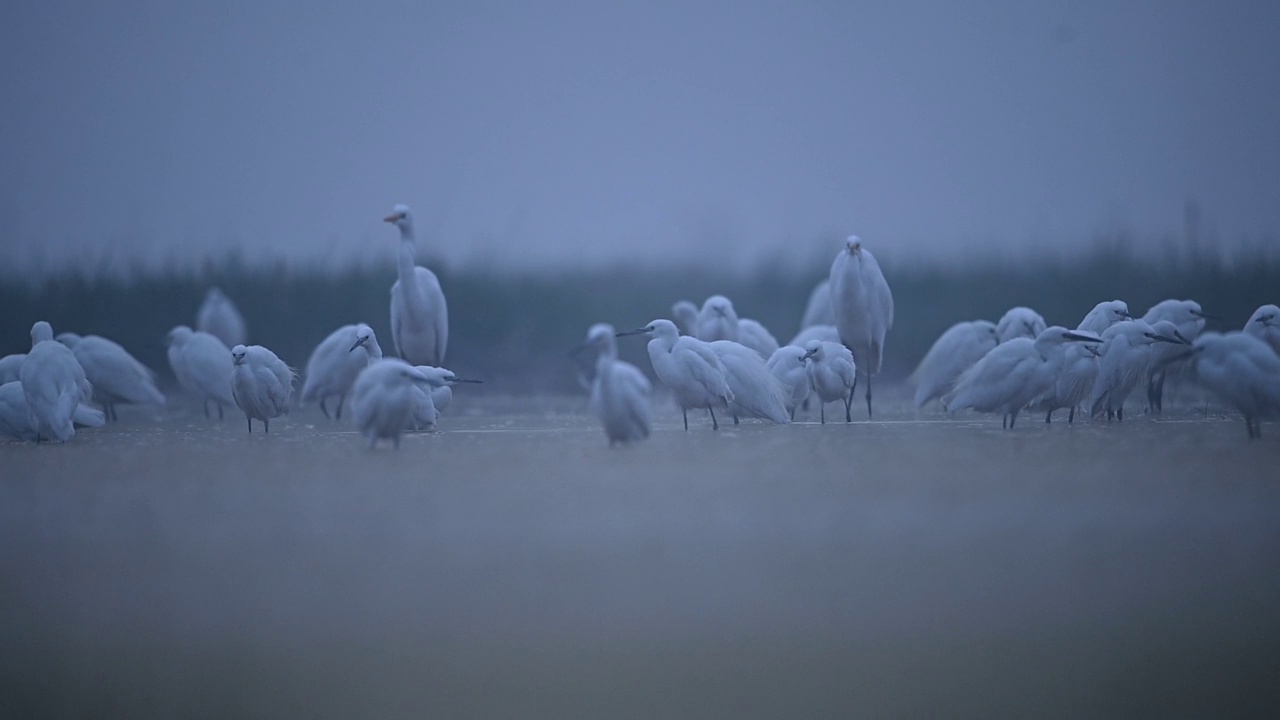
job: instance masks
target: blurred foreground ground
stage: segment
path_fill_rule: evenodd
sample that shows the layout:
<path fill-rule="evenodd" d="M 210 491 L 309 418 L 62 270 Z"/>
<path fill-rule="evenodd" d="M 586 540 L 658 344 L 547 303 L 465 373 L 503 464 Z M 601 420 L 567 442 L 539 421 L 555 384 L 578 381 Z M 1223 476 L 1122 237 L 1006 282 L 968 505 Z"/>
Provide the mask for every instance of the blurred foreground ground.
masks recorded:
<path fill-rule="evenodd" d="M 654 437 L 637 447 L 610 449 L 579 398 L 461 401 L 440 434 L 407 437 L 401 450 L 368 452 L 354 432 L 305 409 L 250 437 L 236 411 L 220 426 L 183 410 L 157 423 L 145 410 L 129 409 L 120 425 L 83 433 L 66 447 L 0 443 L 0 716 L 427 717 L 1277 716 L 1280 692 L 1280 426 L 1266 425 L 1262 442 L 1246 442 L 1244 425 L 1184 405 L 1158 422 L 1136 414 L 1120 426 L 1045 424 L 1030 416 L 1012 433 L 991 417 L 911 416 L 899 390 L 888 389 L 875 423 L 856 411 L 854 424 L 741 425 L 712 433 L 703 413 L 682 433 L 679 414 L 663 404 Z"/>

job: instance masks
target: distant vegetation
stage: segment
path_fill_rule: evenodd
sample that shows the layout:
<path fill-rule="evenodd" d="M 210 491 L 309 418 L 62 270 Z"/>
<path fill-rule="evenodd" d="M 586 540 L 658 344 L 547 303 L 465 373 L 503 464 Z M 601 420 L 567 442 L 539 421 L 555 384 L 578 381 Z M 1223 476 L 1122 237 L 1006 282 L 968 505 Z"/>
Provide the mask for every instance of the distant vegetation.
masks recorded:
<path fill-rule="evenodd" d="M 624 330 L 670 314 L 671 302 L 685 297 L 699 303 L 714 292 L 729 295 L 740 315 L 762 321 L 784 344 L 795 333 L 812 285 L 825 275 L 826 268 L 817 264 L 809 273 L 766 266 L 747 276 L 718 275 L 713 271 L 639 272 L 619 270 L 580 271 L 568 274 L 489 275 L 472 272 L 439 272 L 450 305 L 449 367 L 487 380 L 487 389 L 503 392 L 556 392 L 576 388 L 567 354 L 593 322 L 607 321 Z M 301 370 L 315 344 L 340 324 L 364 321 L 373 326 L 388 354 L 392 351 L 388 314 L 388 290 L 396 275 L 390 266 L 361 268 L 342 273 L 250 268 L 231 262 L 192 271 L 125 281 L 66 276 L 28 283 L 10 280 L 0 285 L 4 322 L 0 329 L 0 354 L 27 350 L 31 323 L 45 318 L 59 331 L 100 334 L 115 339 L 163 376 L 169 375 L 162 340 L 172 326 L 193 321 L 207 286 L 220 285 L 245 313 L 252 340 L 270 347 Z M 1225 319 L 1210 328 L 1237 330 L 1260 303 L 1280 302 L 1280 263 L 1267 253 L 1229 266 L 1220 261 L 1146 263 L 1120 250 L 1099 251 L 1084 259 L 1068 262 L 1028 261 L 1011 268 L 920 266 L 895 257 L 880 260 L 896 300 L 896 320 L 888 339 L 883 372 L 886 380 L 905 379 L 939 333 L 956 321 L 978 318 L 996 319 L 1011 305 L 1030 305 L 1053 323 L 1074 327 L 1095 302 L 1117 298 L 1127 301 L 1135 315 L 1167 296 L 1199 300 L 1207 312 Z M 623 341 L 623 356 L 649 371 L 641 340 Z"/>

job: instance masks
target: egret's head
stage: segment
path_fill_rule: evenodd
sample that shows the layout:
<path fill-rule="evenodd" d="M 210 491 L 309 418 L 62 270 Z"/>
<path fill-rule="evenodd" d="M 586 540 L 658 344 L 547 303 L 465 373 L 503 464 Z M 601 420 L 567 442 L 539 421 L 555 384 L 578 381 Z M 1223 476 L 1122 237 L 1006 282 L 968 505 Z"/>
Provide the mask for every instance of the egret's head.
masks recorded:
<path fill-rule="evenodd" d="M 367 349 L 374 340 L 375 335 L 371 327 L 365 324 L 359 324 L 356 328 L 354 344 L 351 346 L 350 351 L 354 351 L 358 348 L 365 347 Z"/>
<path fill-rule="evenodd" d="M 1268 304 L 1259 307 L 1250 319 L 1250 324 L 1257 323 L 1265 327 L 1275 327 L 1280 320 L 1280 307 Z"/>
<path fill-rule="evenodd" d="M 855 256 L 859 254 L 862 248 L 862 244 L 859 237 L 855 235 L 850 235 L 845 242 L 846 251 L 850 254 Z"/>
<path fill-rule="evenodd" d="M 698 314 L 698 309 L 696 305 L 690 301 L 686 300 L 680 300 L 672 305 L 673 316 L 677 319 L 694 317 Z"/>
<path fill-rule="evenodd" d="M 1128 320 L 1133 318 L 1125 302 L 1117 300 L 1107 302 L 1109 318 L 1113 323 L 1123 320 Z"/>
<path fill-rule="evenodd" d="M 32 325 L 30 333 L 33 345 L 40 342 L 54 340 L 54 334 L 51 325 L 45 321 L 39 321 Z"/>
<path fill-rule="evenodd" d="M 704 302 L 703 309 L 711 312 L 719 317 L 728 318 L 734 313 L 731 301 L 727 297 L 720 295 L 714 295 L 707 298 Z"/>
<path fill-rule="evenodd" d="M 171 347 L 176 346 L 181 347 L 192 336 L 193 332 L 188 326 L 180 325 L 175 327 L 165 336 L 165 345 Z"/>
<path fill-rule="evenodd" d="M 1166 343 L 1187 345 L 1191 344 L 1186 339 L 1178 330 L 1176 325 L 1172 322 L 1168 320 L 1160 320 L 1143 331 L 1143 336 L 1151 342 L 1162 342 Z"/>
<path fill-rule="evenodd" d="M 657 337 L 678 337 L 679 333 L 675 325 L 671 321 L 664 319 L 659 319 L 651 321 L 646 326 L 633 330 L 616 333 L 616 337 L 622 337 L 634 335 L 649 335 Z"/>
<path fill-rule="evenodd" d="M 394 206 L 392 213 L 384 218 L 385 222 L 391 223 L 402 229 L 412 226 L 412 214 L 408 206 L 403 204 L 398 204 Z"/>
<path fill-rule="evenodd" d="M 239 366 L 244 364 L 245 362 L 247 350 L 246 346 L 242 345 L 236 345 L 231 351 L 233 362 L 234 365 Z"/>
<path fill-rule="evenodd" d="M 1102 343 L 1103 339 L 1100 337 L 1087 332 L 1075 330 L 1069 330 L 1061 326 L 1050 326 L 1040 333 L 1037 337 L 1037 343 L 1043 338 L 1054 344 L 1062 344 L 1069 342 Z"/>
<path fill-rule="evenodd" d="M 606 323 L 592 324 L 588 330 L 585 340 L 574 348 L 570 354 L 577 355 L 589 349 L 605 349 L 614 345 L 614 339 L 617 334 L 613 326 Z"/>
<path fill-rule="evenodd" d="M 806 343 L 805 347 L 806 353 L 801 357 L 802 361 L 812 358 L 816 361 L 821 361 L 823 358 L 823 347 L 821 341 L 817 340 L 811 340 Z"/>

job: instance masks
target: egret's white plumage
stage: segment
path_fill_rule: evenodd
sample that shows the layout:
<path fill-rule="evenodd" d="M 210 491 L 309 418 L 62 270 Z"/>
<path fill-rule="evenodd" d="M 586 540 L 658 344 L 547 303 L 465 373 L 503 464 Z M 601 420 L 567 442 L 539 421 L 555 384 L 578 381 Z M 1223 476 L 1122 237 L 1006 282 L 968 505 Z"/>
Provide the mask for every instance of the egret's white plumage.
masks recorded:
<path fill-rule="evenodd" d="M 819 324 L 807 327 L 799 332 L 788 344 L 803 348 L 812 340 L 817 340 L 831 342 L 840 342 L 839 332 L 834 325 Z"/>
<path fill-rule="evenodd" d="M 739 318 L 738 325 L 738 342 L 760 354 L 763 359 L 767 360 L 779 347 L 778 341 L 763 325 L 754 319 L 744 318 Z"/>
<path fill-rule="evenodd" d="M 325 338 L 314 350 L 307 364 L 305 381 L 301 397 L 302 404 L 318 401 L 323 414 L 330 417 L 324 402 L 331 397 L 337 397 L 336 418 L 341 419 L 345 399 L 360 372 L 373 360 L 382 358 L 382 351 L 372 328 L 366 324 L 361 323 L 342 326 Z"/>
<path fill-rule="evenodd" d="M 680 336 L 675 324 L 668 320 L 658 319 L 639 329 L 618 334 L 618 336 L 637 335 L 651 335 L 647 348 L 655 374 L 672 392 L 681 408 L 685 426 L 688 430 L 687 411 L 693 408 L 705 408 L 710 412 L 714 430 L 719 428 L 713 409 L 719 408 L 727 410 L 734 397 L 726 377 L 727 371 L 717 354 L 708 343 L 691 336 Z"/>
<path fill-rule="evenodd" d="M 679 329 L 683 335 L 688 335 L 697 336 L 697 329 L 699 309 L 695 303 L 687 300 L 679 300 L 672 305 L 673 318 Z"/>
<path fill-rule="evenodd" d="M 214 335 L 228 347 L 247 343 L 247 331 L 245 321 L 235 305 L 218 287 L 213 287 L 208 290 L 205 298 L 197 314 L 196 330 Z"/>
<path fill-rule="evenodd" d="M 857 236 L 851 236 L 846 240 L 845 247 L 835 258 L 830 269 L 830 290 L 836 326 L 842 343 L 852 351 L 860 377 L 866 380 L 866 398 L 869 417 L 872 413 L 871 378 L 880 372 L 885 337 L 894 320 L 894 305 L 891 291 L 876 260 L 870 251 L 865 249 Z"/>
<path fill-rule="evenodd" d="M 1245 416 L 1249 439 L 1261 438 L 1260 420 L 1280 417 L 1280 357 L 1264 342 L 1253 335 L 1241 332 L 1234 332 L 1223 334 L 1206 332 L 1197 339 L 1188 354 L 1196 380 L 1225 403 L 1233 407 Z"/>
<path fill-rule="evenodd" d="M 27 403 L 20 380 L 0 384 L 0 434 L 28 441 L 36 441 L 38 437 L 36 421 Z M 106 422 L 103 412 L 82 403 L 75 408 L 72 417 L 73 424 L 90 427 L 100 427 Z"/>
<path fill-rule="evenodd" d="M 74 419 L 78 406 L 91 401 L 93 388 L 71 350 L 54 339 L 52 328 L 47 322 L 39 321 L 33 325 L 31 332 L 33 345 L 19 371 L 19 380 L 39 439 L 55 439 L 61 442 L 69 441 L 75 434 Z"/>
<path fill-rule="evenodd" d="M 734 341 L 720 340 L 708 343 L 725 369 L 725 377 L 733 397 L 728 406 L 736 425 L 740 417 L 751 417 L 782 424 L 790 422 L 790 415 L 786 407 L 787 392 L 777 378 L 769 370 L 764 359 L 754 350 Z"/>
<path fill-rule="evenodd" d="M 1153 347 L 1154 343 L 1184 344 L 1178 337 L 1177 328 L 1168 320 L 1162 320 L 1152 326 L 1139 318 L 1114 324 L 1101 335 L 1103 342 L 1100 347 L 1099 370 L 1087 403 L 1091 416 L 1097 416 L 1105 412 L 1109 420 L 1113 415 L 1123 421 L 1123 405 L 1128 396 L 1150 369 L 1154 358 Z"/>
<path fill-rule="evenodd" d="M 787 345 L 780 348 L 772 354 L 767 363 L 768 370 L 779 380 L 785 391 L 785 404 L 790 418 L 794 421 L 796 411 L 810 396 L 812 389 L 809 379 L 805 360 L 806 348 L 794 345 Z"/>
<path fill-rule="evenodd" d="M 961 374 L 989 352 L 999 343 L 997 326 L 989 321 L 977 320 L 957 323 L 948 328 L 933 344 L 911 376 L 917 387 L 913 402 L 917 411 L 930 401 L 940 398 L 952 389 Z"/>
<path fill-rule="evenodd" d="M 19 370 L 26 357 L 26 353 L 15 353 L 0 358 L 0 384 L 17 381 Z"/>
<path fill-rule="evenodd" d="M 378 439 L 390 438 L 398 449 L 400 439 L 412 420 L 415 404 L 415 386 L 426 386 L 429 381 L 418 369 L 399 359 L 377 359 L 372 361 L 362 370 L 352 388 L 352 408 L 356 423 L 361 433 L 368 441 L 370 450 L 375 447 Z"/>
<path fill-rule="evenodd" d="M 269 420 L 288 413 L 293 381 L 296 375 L 274 352 L 262 346 L 256 345 L 250 346 L 238 345 L 231 350 L 234 368 L 232 374 L 232 393 L 237 406 L 245 413 L 249 432 L 252 433 L 252 419 L 260 419 L 264 425 L 264 432 L 269 432 Z"/>
<path fill-rule="evenodd" d="M 1016 337 L 1026 337 L 1030 339 L 1034 339 L 1047 328 L 1046 322 L 1040 314 L 1029 308 L 1020 306 L 1012 308 L 1005 313 L 996 324 L 998 342 L 1005 342 Z"/>
<path fill-rule="evenodd" d="M 570 356 L 574 364 L 579 385 L 586 391 L 590 391 L 594 383 L 596 368 L 596 364 L 599 348 L 590 344 L 584 344 L 576 347 Z M 613 328 L 606 323 L 597 323 L 589 328 L 588 337 L 598 329 L 606 327 Z"/>
<path fill-rule="evenodd" d="M 73 333 L 64 333 L 57 336 L 57 340 L 69 348 L 84 371 L 86 377 L 94 389 L 94 400 L 102 406 L 105 416 L 109 419 L 117 419 L 115 404 L 145 404 L 164 405 L 165 397 L 156 385 L 154 373 L 114 341 L 95 335 L 80 336 Z"/>
<path fill-rule="evenodd" d="M 1194 342 L 1204 328 L 1207 317 L 1202 311 L 1200 304 L 1191 300 L 1166 299 L 1152 306 L 1142 317 L 1143 321 L 1154 327 L 1159 321 L 1168 321 L 1175 326 L 1177 338 L 1188 343 Z M 1159 370 L 1151 370 L 1146 382 L 1148 405 L 1152 413 L 1162 412 L 1163 390 L 1168 374 L 1179 370 L 1182 363 L 1171 361 L 1185 351 L 1177 345 L 1168 343 L 1158 343 L 1152 347 L 1152 357 L 1148 367 Z"/>
<path fill-rule="evenodd" d="M 650 398 L 652 390 L 650 382 L 638 368 L 631 364 L 617 359 L 616 334 L 611 325 L 601 323 L 591 326 L 580 351 L 593 350 L 597 356 L 597 368 L 591 392 L 590 408 L 601 422 L 610 444 L 635 442 L 650 436 L 651 417 Z"/>
<path fill-rule="evenodd" d="M 1097 336 L 1070 331 L 1060 326 L 1051 326 L 1033 340 L 1021 336 L 999 344 L 960 376 L 954 389 L 943 399 L 948 412 L 971 408 L 980 412 L 1003 414 L 1009 428 L 1014 426 L 1018 414 L 1028 403 L 1048 390 L 1059 369 L 1054 366 L 1062 361 L 1063 355 L 1053 352 L 1054 348 L 1068 342 L 1101 342 Z"/>
<path fill-rule="evenodd" d="M 1259 306 L 1245 325 L 1244 332 L 1265 343 L 1278 355 L 1280 355 L 1280 307 L 1270 304 Z"/>
<path fill-rule="evenodd" d="M 830 279 L 826 278 L 820 281 L 813 289 L 808 299 L 801 323 L 801 330 L 817 325 L 827 325 L 834 326 L 836 321 L 832 304 Z"/>
<path fill-rule="evenodd" d="M 1101 302 L 1088 312 L 1076 329 L 1099 336 L 1113 325 L 1124 320 L 1132 319 L 1126 303 L 1119 300 Z"/>
<path fill-rule="evenodd" d="M 843 403 L 846 411 L 846 422 L 851 422 L 851 407 L 856 376 L 856 366 L 852 353 L 842 344 L 813 340 L 805 347 L 806 370 L 814 393 L 819 399 L 821 423 L 825 424 L 825 404 L 839 400 Z"/>
<path fill-rule="evenodd" d="M 217 407 L 219 420 L 223 418 L 223 407 L 237 405 L 232 390 L 232 377 L 234 366 L 230 349 L 215 335 L 205 332 L 193 332 L 189 327 L 181 325 L 172 329 L 167 337 L 169 363 L 180 385 L 200 401 L 206 417 L 209 417 L 208 402 L 212 400 Z"/>
<path fill-rule="evenodd" d="M 1092 343 L 1067 343 L 1056 347 L 1051 351 L 1062 356 L 1052 358 L 1051 364 L 1058 368 L 1053 383 L 1039 396 L 1030 403 L 1030 408 L 1038 412 L 1046 412 L 1046 423 L 1050 422 L 1054 411 L 1066 408 L 1070 411 L 1068 422 L 1073 423 L 1077 406 L 1088 400 L 1099 371 L 1099 350 L 1101 334 L 1113 324 L 1126 320 L 1131 317 L 1124 302 L 1116 300 L 1099 303 L 1088 312 L 1077 327 L 1077 332 L 1099 337 L 1099 341 Z"/>
<path fill-rule="evenodd" d="M 723 295 L 713 295 L 706 299 L 698 315 L 696 329 L 698 339 L 708 342 L 720 340 L 729 340 L 736 341 L 738 337 L 738 317 L 730 300 Z"/>
<path fill-rule="evenodd" d="M 420 429 L 435 429 L 439 415 L 444 413 L 452 402 L 452 386 L 461 383 L 480 384 L 481 380 L 461 378 L 448 369 L 430 366 L 416 366 L 417 370 L 426 378 L 427 382 L 425 386 L 418 384 L 414 386 L 415 406 L 412 425 Z"/>
<path fill-rule="evenodd" d="M 393 342 L 398 355 L 412 365 L 441 366 L 444 361 L 448 338 L 448 316 L 446 300 L 437 277 L 430 269 L 415 265 L 415 238 L 412 212 L 407 206 L 399 203 L 385 220 L 399 228 L 401 238 L 397 264 L 398 280 L 392 285 L 390 311 Z"/>

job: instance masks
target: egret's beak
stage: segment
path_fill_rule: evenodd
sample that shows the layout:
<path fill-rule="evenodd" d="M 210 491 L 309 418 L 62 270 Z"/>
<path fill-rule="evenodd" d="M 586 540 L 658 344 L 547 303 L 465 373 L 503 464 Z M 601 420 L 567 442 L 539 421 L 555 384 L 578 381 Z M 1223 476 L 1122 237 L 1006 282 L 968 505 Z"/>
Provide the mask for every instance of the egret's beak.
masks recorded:
<path fill-rule="evenodd" d="M 358 339 L 353 345 L 348 352 L 352 352 L 357 349 L 365 345 L 365 339 Z"/>
<path fill-rule="evenodd" d="M 1064 338 L 1069 341 L 1095 343 L 1099 343 L 1103 342 L 1102 338 L 1095 336 L 1069 331 L 1064 334 Z"/>
<path fill-rule="evenodd" d="M 405 217 L 404 213 L 394 213 L 384 218 L 384 222 L 391 223 L 395 223 L 400 221 Z"/>
<path fill-rule="evenodd" d="M 1174 337 L 1182 344 L 1189 345 L 1193 344 L 1177 330 L 1174 331 Z"/>
<path fill-rule="evenodd" d="M 1202 312 L 1193 309 L 1189 312 L 1194 316 L 1206 320 L 1211 320 L 1218 321 L 1222 319 L 1213 315 L 1206 314 Z"/>
<path fill-rule="evenodd" d="M 646 327 L 638 329 L 616 333 L 615 337 L 621 337 L 645 334 L 649 333 L 651 331 Z"/>
<path fill-rule="evenodd" d="M 814 355 L 816 351 L 807 351 L 801 358 L 802 362 L 810 358 Z"/>
<path fill-rule="evenodd" d="M 1126 319 L 1133 319 L 1133 317 L 1131 313 L 1127 311 L 1121 311 L 1121 316 Z"/>
<path fill-rule="evenodd" d="M 1149 338 L 1155 341 L 1173 344 L 1186 344 L 1181 340 L 1153 333 L 1143 333 Z"/>
<path fill-rule="evenodd" d="M 455 383 L 460 383 L 481 384 L 484 382 L 477 379 L 473 379 L 459 378 L 455 376 L 448 379 L 448 382 Z"/>
<path fill-rule="evenodd" d="M 1091 345 L 1084 345 L 1085 349 L 1095 357 L 1101 357 L 1101 353 L 1095 345 L 1089 344 Z"/>

